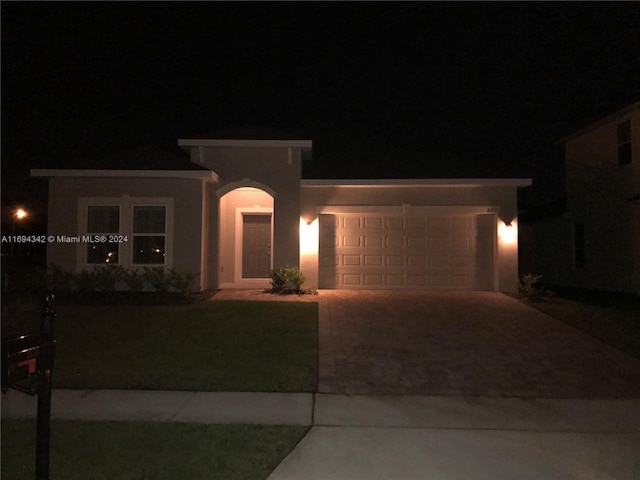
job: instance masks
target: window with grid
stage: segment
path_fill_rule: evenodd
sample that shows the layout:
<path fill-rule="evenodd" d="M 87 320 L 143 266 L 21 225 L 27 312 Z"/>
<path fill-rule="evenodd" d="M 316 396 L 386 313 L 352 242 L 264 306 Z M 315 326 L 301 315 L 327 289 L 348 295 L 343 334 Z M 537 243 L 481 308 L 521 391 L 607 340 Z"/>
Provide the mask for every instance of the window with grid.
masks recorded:
<path fill-rule="evenodd" d="M 619 166 L 630 164 L 632 160 L 631 126 L 631 120 L 620 123 L 617 127 L 617 140 L 618 162 Z"/>
<path fill-rule="evenodd" d="M 104 242 L 97 240 L 100 237 L 105 237 L 108 241 L 110 236 L 118 235 L 120 226 L 120 207 L 116 205 L 89 205 L 87 208 L 87 233 L 97 241 L 87 243 L 86 258 L 86 264 L 119 264 L 119 243 L 106 241 Z"/>
<path fill-rule="evenodd" d="M 133 208 L 132 230 L 133 246 L 132 264 L 158 265 L 164 265 L 166 256 L 166 206 L 162 205 L 135 205 Z"/>

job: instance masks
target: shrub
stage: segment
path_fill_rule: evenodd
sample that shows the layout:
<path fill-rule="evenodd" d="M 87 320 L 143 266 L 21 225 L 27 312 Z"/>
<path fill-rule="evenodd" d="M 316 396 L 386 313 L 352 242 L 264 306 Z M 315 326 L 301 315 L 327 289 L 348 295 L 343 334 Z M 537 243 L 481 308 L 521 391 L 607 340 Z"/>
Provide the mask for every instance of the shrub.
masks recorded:
<path fill-rule="evenodd" d="M 138 292 L 142 290 L 144 286 L 144 274 L 138 270 L 132 269 L 127 271 L 126 272 L 123 281 L 127 286 L 129 290 L 134 292 Z"/>
<path fill-rule="evenodd" d="M 182 274 L 171 268 L 168 272 L 168 281 L 171 287 L 177 291 L 184 294 L 193 292 L 192 286 L 195 279 L 199 277 L 199 273 L 190 273 Z"/>
<path fill-rule="evenodd" d="M 156 291 L 163 292 L 169 292 L 171 288 L 170 278 L 166 273 L 164 267 L 144 267 L 144 272 L 143 276 L 144 280 L 148 282 Z"/>
<path fill-rule="evenodd" d="M 303 285 L 305 279 L 297 266 L 287 266 L 285 267 L 276 268 L 270 271 L 272 291 L 280 293 L 290 290 L 300 294 L 302 283 Z"/>
<path fill-rule="evenodd" d="M 521 278 L 521 283 L 519 291 L 526 299 L 534 301 L 538 301 L 542 299 L 543 294 L 542 290 L 535 285 L 542 277 L 542 275 L 534 274 L 524 274 Z"/>
<path fill-rule="evenodd" d="M 176 292 L 186 294 L 192 293 L 195 289 L 193 284 L 195 279 L 199 277 L 199 273 L 190 273 L 182 274 L 173 268 L 166 270 L 162 267 L 144 267 L 143 270 L 127 269 L 121 266 L 110 266 L 98 267 L 89 270 L 85 269 L 77 273 L 68 272 L 55 265 L 50 265 L 48 271 L 40 271 L 29 278 L 28 289 L 39 296 L 44 292 L 49 290 L 61 294 L 77 292 L 83 294 L 99 292 L 113 292 L 125 286 L 129 292 L 139 292 L 143 290 L 146 284 L 161 293 Z"/>

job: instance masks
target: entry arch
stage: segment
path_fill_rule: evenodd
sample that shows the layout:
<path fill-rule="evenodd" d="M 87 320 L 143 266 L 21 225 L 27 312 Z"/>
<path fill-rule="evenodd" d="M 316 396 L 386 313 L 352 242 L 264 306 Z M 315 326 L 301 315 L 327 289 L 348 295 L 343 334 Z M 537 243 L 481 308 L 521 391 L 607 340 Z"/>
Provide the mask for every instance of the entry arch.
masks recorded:
<path fill-rule="evenodd" d="M 227 184 L 216 191 L 219 196 L 219 232 L 218 253 L 221 288 L 269 287 L 269 273 L 272 267 L 272 259 L 274 212 L 274 190 L 257 182 L 244 180 Z"/>

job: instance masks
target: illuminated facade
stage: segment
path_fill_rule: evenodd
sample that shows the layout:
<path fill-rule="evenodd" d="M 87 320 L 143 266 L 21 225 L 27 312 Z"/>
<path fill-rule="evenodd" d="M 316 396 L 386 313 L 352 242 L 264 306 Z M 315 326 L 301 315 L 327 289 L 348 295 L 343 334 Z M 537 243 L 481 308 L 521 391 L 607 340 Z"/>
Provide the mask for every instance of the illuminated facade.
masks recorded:
<path fill-rule="evenodd" d="M 182 139 L 178 143 L 201 170 L 34 170 L 31 175 L 50 178 L 49 234 L 107 238 L 104 242 L 65 244 L 55 242 L 48 245 L 48 262 L 76 271 L 112 263 L 133 269 L 156 265 L 184 272 L 199 272 L 201 288 L 268 288 L 270 269 L 290 265 L 299 266 L 306 280 L 303 288 L 484 290 L 516 291 L 518 286 L 518 248 L 517 189 L 532 184 L 529 179 L 302 180 L 302 159 L 312 148 L 311 140 Z"/>

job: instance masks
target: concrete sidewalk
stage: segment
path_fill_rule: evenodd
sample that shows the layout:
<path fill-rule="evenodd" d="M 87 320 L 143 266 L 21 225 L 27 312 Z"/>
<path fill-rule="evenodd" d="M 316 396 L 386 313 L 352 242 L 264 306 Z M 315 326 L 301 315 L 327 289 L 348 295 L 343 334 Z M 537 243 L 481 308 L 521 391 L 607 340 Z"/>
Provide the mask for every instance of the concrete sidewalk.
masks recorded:
<path fill-rule="evenodd" d="M 314 425 L 309 433 L 270 475 L 269 480 L 447 479 L 537 479 L 640 479 L 640 399 L 579 400 L 470 397 L 383 396 L 352 396 L 315 394 L 175 392 L 90 390 L 53 390 L 52 418 L 60 419 L 179 422 L 218 424 L 241 423 L 295 425 Z M 36 398 L 11 391 L 1 397 L 2 418 L 34 417 L 36 412 Z"/>
<path fill-rule="evenodd" d="M 148 421 L 217 424 L 307 425 L 312 425 L 313 394 L 210 392 L 124 390 L 76 390 L 54 389 L 52 393 L 52 419 L 79 420 Z M 3 418 L 27 418 L 36 416 L 37 399 L 9 389 L 8 394 L 2 395 L 0 405 Z"/>

